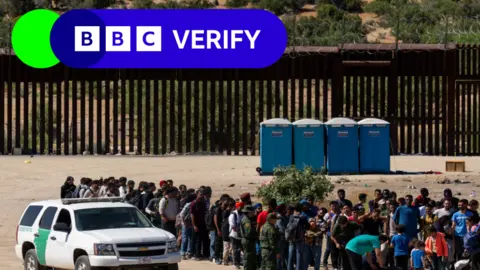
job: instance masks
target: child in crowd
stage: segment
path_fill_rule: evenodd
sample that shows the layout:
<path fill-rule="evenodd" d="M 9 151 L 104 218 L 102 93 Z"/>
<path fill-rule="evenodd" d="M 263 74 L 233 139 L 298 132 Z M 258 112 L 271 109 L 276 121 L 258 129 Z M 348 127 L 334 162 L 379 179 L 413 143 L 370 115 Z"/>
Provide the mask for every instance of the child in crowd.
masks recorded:
<path fill-rule="evenodd" d="M 433 269 L 437 270 L 438 269 L 445 269 L 445 263 L 448 259 L 449 252 L 447 243 L 444 234 L 436 231 L 438 230 L 434 227 L 429 227 L 429 235 L 426 240 L 426 246 L 425 250 L 428 257 L 432 264 Z"/>
<path fill-rule="evenodd" d="M 397 225 L 396 230 L 397 234 L 391 238 L 391 246 L 394 250 L 395 266 L 404 270 L 408 270 L 409 248 L 412 244 L 409 237 L 405 233 L 405 225 Z"/>
<path fill-rule="evenodd" d="M 411 253 L 411 267 L 415 270 L 422 270 L 424 269 L 424 265 L 426 265 L 425 256 L 425 245 L 426 244 L 421 241 L 417 241 L 414 248 Z"/>

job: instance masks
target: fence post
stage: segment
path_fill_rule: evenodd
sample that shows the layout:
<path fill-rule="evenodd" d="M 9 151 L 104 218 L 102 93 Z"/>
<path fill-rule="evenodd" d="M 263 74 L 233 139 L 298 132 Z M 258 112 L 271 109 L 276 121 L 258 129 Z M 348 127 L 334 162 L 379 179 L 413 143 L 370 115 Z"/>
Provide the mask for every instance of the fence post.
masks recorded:
<path fill-rule="evenodd" d="M 390 124 L 391 144 L 391 155 L 394 155 L 398 153 L 398 140 L 397 121 L 398 99 L 398 47 L 392 54 L 392 58 L 390 64 L 390 73 L 388 79 L 388 89 L 389 89 L 387 98 L 388 102 L 387 112 Z M 403 89 L 400 90 L 403 91 Z"/>
<path fill-rule="evenodd" d="M 331 92 L 332 90 L 331 113 L 331 118 L 342 116 L 343 114 L 343 103 L 344 105 L 343 98 L 344 83 L 343 72 L 343 62 L 342 64 L 343 57 L 342 52 L 334 55 L 333 60 L 333 68 L 332 87 Z"/>
<path fill-rule="evenodd" d="M 455 100 L 456 94 L 455 83 L 457 70 L 456 69 L 456 53 L 455 49 L 448 47 L 446 49 L 446 60 L 445 64 L 446 66 L 447 88 L 447 93 L 448 97 L 447 104 L 447 114 L 448 112 L 447 121 L 447 155 L 451 156 L 455 154 L 455 138 L 456 134 L 455 125 Z"/>

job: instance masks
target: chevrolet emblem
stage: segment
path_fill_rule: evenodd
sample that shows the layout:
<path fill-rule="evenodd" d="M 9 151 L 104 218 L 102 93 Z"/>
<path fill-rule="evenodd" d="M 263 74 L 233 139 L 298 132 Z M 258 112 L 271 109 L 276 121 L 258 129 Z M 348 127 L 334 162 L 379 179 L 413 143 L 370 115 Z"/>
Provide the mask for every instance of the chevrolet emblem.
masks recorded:
<path fill-rule="evenodd" d="M 149 250 L 148 247 L 140 247 L 139 246 L 138 251 L 148 251 Z"/>

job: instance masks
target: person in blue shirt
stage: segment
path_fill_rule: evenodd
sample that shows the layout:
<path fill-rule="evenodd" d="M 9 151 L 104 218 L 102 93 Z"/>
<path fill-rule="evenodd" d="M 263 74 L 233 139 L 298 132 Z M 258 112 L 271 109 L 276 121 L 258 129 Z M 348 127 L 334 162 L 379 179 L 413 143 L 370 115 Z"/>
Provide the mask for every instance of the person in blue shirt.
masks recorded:
<path fill-rule="evenodd" d="M 382 259 L 380 252 L 380 245 L 388 240 L 387 236 L 383 235 L 378 236 L 374 235 L 362 234 L 354 238 L 347 243 L 346 248 L 347 253 L 350 264 L 350 268 L 353 270 L 361 270 L 365 268 L 363 265 L 363 256 L 365 256 L 365 259 L 369 268 L 374 270 L 378 269 L 377 264 L 380 268 L 384 268 L 385 263 Z M 375 250 L 374 254 L 371 253 Z"/>
<path fill-rule="evenodd" d="M 466 222 L 467 218 L 473 216 L 473 213 L 467 209 L 468 205 L 468 200 L 464 199 L 459 201 L 458 205 L 459 211 L 455 212 L 452 217 L 452 229 L 454 233 L 454 257 L 456 261 L 461 260 L 463 256 L 464 248 L 464 243 L 463 238 L 467 233 L 467 226 Z"/>
<path fill-rule="evenodd" d="M 425 261 L 425 243 L 418 241 L 415 246 L 411 253 L 411 265 L 414 270 L 422 270 L 424 269 Z"/>
<path fill-rule="evenodd" d="M 311 205 L 308 201 L 304 199 L 305 200 L 301 200 L 300 203 L 302 206 L 302 210 L 301 215 L 307 219 L 313 218 L 316 217 L 311 215 L 314 214 L 310 211 L 311 209 Z"/>
<path fill-rule="evenodd" d="M 315 200 L 313 196 L 308 196 L 307 195 L 306 200 L 310 205 L 309 214 L 310 215 L 308 216 L 315 217 L 318 215 L 319 209 L 316 205 L 315 207 Z"/>
<path fill-rule="evenodd" d="M 409 249 L 411 245 L 411 238 L 405 232 L 406 227 L 403 225 L 397 225 L 396 230 L 397 234 L 392 237 L 391 242 L 391 246 L 394 250 L 395 266 L 404 270 L 408 270 L 409 254 Z"/>
<path fill-rule="evenodd" d="M 394 214 L 393 218 L 396 225 L 405 225 L 405 234 L 411 238 L 409 239 L 417 238 L 418 229 L 418 225 L 421 220 L 421 216 L 418 207 L 412 205 L 413 201 L 413 196 L 408 194 L 405 198 L 406 204 L 397 208 Z"/>

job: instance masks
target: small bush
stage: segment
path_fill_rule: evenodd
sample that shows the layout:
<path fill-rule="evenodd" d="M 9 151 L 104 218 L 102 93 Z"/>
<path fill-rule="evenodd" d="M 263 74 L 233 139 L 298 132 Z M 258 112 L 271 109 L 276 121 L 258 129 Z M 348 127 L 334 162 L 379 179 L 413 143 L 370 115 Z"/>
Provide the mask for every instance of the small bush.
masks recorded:
<path fill-rule="evenodd" d="M 330 4 L 325 4 L 327 5 L 322 5 L 317 8 L 317 17 L 322 20 L 329 19 L 327 20 L 339 21 L 343 19 L 344 14 L 345 13 L 340 10 L 334 6 Z"/>
<path fill-rule="evenodd" d="M 270 11 L 278 16 L 279 16 L 287 12 L 286 1 L 284 0 L 261 0 L 259 4 L 259 6 L 263 9 L 265 9 Z"/>
<path fill-rule="evenodd" d="M 245 7 L 248 3 L 248 0 L 227 0 L 226 5 L 228 7 L 237 8 L 241 7 Z"/>
<path fill-rule="evenodd" d="M 362 10 L 362 0 L 345 0 L 345 10 L 351 12 L 361 12 Z"/>
<path fill-rule="evenodd" d="M 256 196 L 262 198 L 263 201 L 267 201 L 274 198 L 278 201 L 287 204 L 292 204 L 297 203 L 301 200 L 309 196 L 313 197 L 317 200 L 323 200 L 333 191 L 334 186 L 328 178 L 323 174 L 315 174 L 311 168 L 307 168 L 303 171 L 298 170 L 294 167 L 290 167 L 286 168 L 277 168 L 274 173 L 274 177 L 271 182 L 262 184 L 262 186 L 257 189 Z"/>
<path fill-rule="evenodd" d="M 138 9 L 151 9 L 154 5 L 153 1 L 151 0 L 133 0 L 132 3 L 133 8 Z"/>
<path fill-rule="evenodd" d="M 384 1 L 373 1 L 369 3 L 364 7 L 364 11 L 370 13 L 374 13 L 381 16 L 387 14 L 391 12 L 392 7 L 388 2 Z"/>

